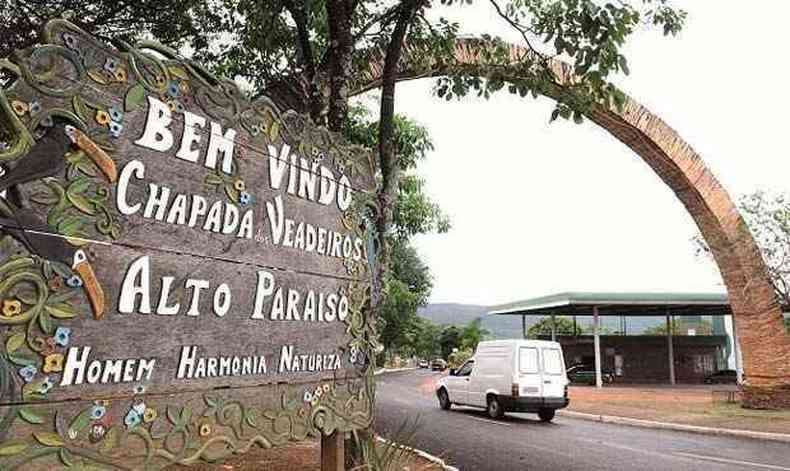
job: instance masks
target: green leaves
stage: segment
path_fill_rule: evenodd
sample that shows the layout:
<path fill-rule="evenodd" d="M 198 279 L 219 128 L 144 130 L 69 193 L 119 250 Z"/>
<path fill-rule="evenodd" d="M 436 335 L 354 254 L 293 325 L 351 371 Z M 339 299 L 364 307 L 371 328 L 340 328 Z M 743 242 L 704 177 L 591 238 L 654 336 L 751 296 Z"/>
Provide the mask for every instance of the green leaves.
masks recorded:
<path fill-rule="evenodd" d="M 16 455 L 26 450 L 30 446 L 23 441 L 19 440 L 12 440 L 10 441 L 4 441 L 0 446 L 0 456 L 11 456 Z"/>
<path fill-rule="evenodd" d="M 47 446 L 55 447 L 59 447 L 65 445 L 65 443 L 58 434 L 49 432 L 35 432 L 33 435 L 36 440 L 41 444 Z"/>
<path fill-rule="evenodd" d="M 54 304 L 48 304 L 44 306 L 44 310 L 50 314 L 53 317 L 60 319 L 67 319 L 75 317 L 78 315 L 78 312 L 70 305 L 66 303 L 56 303 Z"/>
<path fill-rule="evenodd" d="M 24 345 L 26 338 L 26 334 L 19 332 L 13 334 L 7 339 L 5 347 L 7 353 L 13 353 L 23 345 Z"/>
<path fill-rule="evenodd" d="M 133 111 L 137 109 L 144 103 L 145 99 L 145 90 L 142 84 L 138 84 L 131 87 L 128 91 L 126 95 L 124 103 L 124 107 L 127 112 Z"/>
<path fill-rule="evenodd" d="M 44 418 L 39 415 L 29 408 L 21 408 L 17 414 L 25 421 L 31 424 L 41 424 L 45 422 Z"/>

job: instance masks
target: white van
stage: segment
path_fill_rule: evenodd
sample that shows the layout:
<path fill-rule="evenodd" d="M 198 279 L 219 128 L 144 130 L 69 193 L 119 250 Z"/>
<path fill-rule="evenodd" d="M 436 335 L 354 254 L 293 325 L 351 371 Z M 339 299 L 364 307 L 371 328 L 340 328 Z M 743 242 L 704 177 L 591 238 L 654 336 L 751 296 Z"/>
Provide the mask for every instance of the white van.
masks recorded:
<path fill-rule="evenodd" d="M 453 404 L 485 408 L 491 418 L 500 418 L 507 412 L 536 412 L 543 422 L 552 421 L 556 410 L 568 406 L 568 382 L 561 345 L 556 342 L 536 340 L 499 340 L 480 342 L 473 357 L 456 370 L 451 370 L 449 375 L 439 380 L 436 392 L 441 408 L 447 410 Z"/>

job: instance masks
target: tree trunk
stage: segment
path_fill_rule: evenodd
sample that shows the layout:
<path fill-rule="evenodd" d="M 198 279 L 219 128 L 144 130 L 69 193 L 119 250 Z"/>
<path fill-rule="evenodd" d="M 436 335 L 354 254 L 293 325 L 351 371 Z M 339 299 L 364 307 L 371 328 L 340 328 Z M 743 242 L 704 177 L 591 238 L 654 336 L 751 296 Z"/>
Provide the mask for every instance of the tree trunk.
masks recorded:
<path fill-rule="evenodd" d="M 328 120 L 328 128 L 338 132 L 342 130 L 348 111 L 349 84 L 351 80 L 352 68 L 353 37 L 351 29 L 354 6 L 353 0 L 327 0 L 327 11 L 329 34 L 328 58 L 330 89 Z"/>

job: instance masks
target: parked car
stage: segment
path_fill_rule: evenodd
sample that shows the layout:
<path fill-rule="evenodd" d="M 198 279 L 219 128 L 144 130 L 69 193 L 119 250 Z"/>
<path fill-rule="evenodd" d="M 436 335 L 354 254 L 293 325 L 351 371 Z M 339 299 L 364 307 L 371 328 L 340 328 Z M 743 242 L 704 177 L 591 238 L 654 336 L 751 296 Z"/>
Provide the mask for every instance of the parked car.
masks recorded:
<path fill-rule="evenodd" d="M 737 372 L 734 370 L 721 370 L 708 376 L 704 380 L 705 384 L 737 384 Z"/>
<path fill-rule="evenodd" d="M 536 413 L 543 422 L 552 421 L 556 410 L 568 406 L 568 379 L 566 375 L 562 350 L 559 343 L 539 340 L 499 340 L 480 342 L 473 357 L 456 370 L 451 370 L 449 375 L 440 379 L 436 391 L 440 407 L 449 410 L 453 404 L 484 408 L 491 418 L 500 418 L 507 412 L 525 412 Z"/>
<path fill-rule="evenodd" d="M 434 371 L 444 371 L 447 367 L 447 363 L 444 359 L 439 358 L 435 359 L 431 362 L 431 369 Z"/>
<path fill-rule="evenodd" d="M 418 368 L 429 368 L 430 364 L 429 364 L 428 360 L 419 360 L 418 364 Z"/>
<path fill-rule="evenodd" d="M 575 365 L 567 369 L 567 375 L 569 380 L 574 383 L 581 383 L 595 385 L 596 383 L 596 374 L 594 366 L 586 365 Z M 610 370 L 602 369 L 601 375 L 602 383 L 607 384 L 612 383 L 614 379 L 614 373 Z"/>

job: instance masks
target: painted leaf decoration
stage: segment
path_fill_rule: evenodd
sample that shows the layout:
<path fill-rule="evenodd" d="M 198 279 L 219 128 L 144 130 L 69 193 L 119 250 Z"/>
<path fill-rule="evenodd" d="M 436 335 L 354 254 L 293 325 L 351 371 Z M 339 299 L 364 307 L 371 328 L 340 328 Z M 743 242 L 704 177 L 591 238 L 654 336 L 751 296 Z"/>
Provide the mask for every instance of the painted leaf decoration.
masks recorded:
<path fill-rule="evenodd" d="M 75 235 L 85 224 L 85 223 L 81 218 L 77 217 L 67 217 L 62 220 L 58 225 L 58 233 L 69 236 Z"/>
<path fill-rule="evenodd" d="M 74 309 L 73 307 L 68 304 L 64 303 L 58 303 L 53 305 L 45 305 L 44 308 L 53 317 L 60 319 L 67 319 L 71 318 L 76 317 L 78 313 Z"/>
<path fill-rule="evenodd" d="M 10 353 L 8 356 L 9 360 L 13 363 L 20 366 L 26 366 L 30 365 L 33 366 L 37 366 L 38 362 L 38 358 L 25 353 Z"/>
<path fill-rule="evenodd" d="M 279 135 L 279 124 L 277 121 L 273 121 L 269 128 L 269 137 L 272 142 L 276 141 Z"/>
<path fill-rule="evenodd" d="M 34 305 L 37 303 L 38 299 L 36 295 L 29 291 L 25 290 L 23 291 L 21 290 L 16 293 L 16 297 L 24 303 L 30 305 Z"/>
<path fill-rule="evenodd" d="M 217 185 L 223 183 L 223 182 L 222 178 L 214 174 L 210 174 L 205 177 L 205 182 L 208 184 L 213 185 Z"/>
<path fill-rule="evenodd" d="M 62 440 L 60 436 L 54 433 L 48 432 L 37 432 L 33 434 L 36 440 L 43 445 L 47 446 L 58 447 L 65 445 L 64 441 Z"/>
<path fill-rule="evenodd" d="M 89 408 L 80 413 L 73 419 L 69 425 L 69 437 L 74 436 L 71 435 L 72 431 L 77 433 L 83 430 L 89 423 L 91 419 L 91 409 Z"/>
<path fill-rule="evenodd" d="M 176 66 L 170 66 L 169 68 L 168 66 L 168 71 L 174 76 L 183 80 L 188 80 L 189 78 L 189 74 L 184 68 Z"/>
<path fill-rule="evenodd" d="M 51 305 L 62 303 L 77 294 L 76 290 L 68 290 L 63 292 L 49 297 L 47 301 L 48 304 Z"/>
<path fill-rule="evenodd" d="M 93 204 L 84 196 L 80 194 L 68 193 L 67 196 L 70 202 L 78 209 L 84 213 L 91 215 L 95 215 L 95 209 Z"/>
<path fill-rule="evenodd" d="M 41 424 L 45 422 L 44 418 L 40 416 L 28 408 L 23 408 L 19 410 L 19 415 L 22 419 L 31 424 Z"/>
<path fill-rule="evenodd" d="M 79 117 L 85 121 L 88 121 L 90 114 L 84 101 L 79 95 L 75 95 L 72 100 L 72 105 L 75 112 Z"/>
<path fill-rule="evenodd" d="M 51 316 L 45 311 L 40 313 L 38 317 L 39 327 L 41 328 L 42 332 L 48 335 L 52 335 L 54 332 L 54 327 L 51 320 Z"/>
<path fill-rule="evenodd" d="M 106 85 L 110 82 L 109 81 L 106 76 L 96 69 L 92 69 L 87 72 L 88 76 L 94 81 L 101 84 Z"/>
<path fill-rule="evenodd" d="M 125 100 L 124 106 L 126 111 L 133 111 L 140 107 L 143 103 L 145 99 L 145 89 L 141 84 L 137 84 L 129 89 L 126 95 Z"/>
<path fill-rule="evenodd" d="M 7 441 L 0 444 L 0 456 L 10 456 L 18 454 L 22 452 L 27 449 L 29 445 L 22 441 L 16 440 L 11 441 Z"/>
<path fill-rule="evenodd" d="M 18 349 L 24 344 L 26 337 L 24 333 L 16 333 L 9 337 L 6 343 L 6 352 L 11 353 Z"/>
<path fill-rule="evenodd" d="M 61 461 L 64 465 L 68 467 L 72 467 L 74 463 L 73 462 L 73 458 L 71 453 L 68 449 L 64 448 L 62 448 L 59 452 L 59 457 Z"/>

